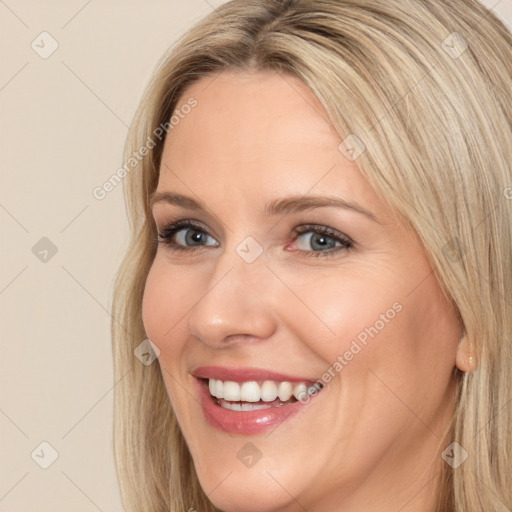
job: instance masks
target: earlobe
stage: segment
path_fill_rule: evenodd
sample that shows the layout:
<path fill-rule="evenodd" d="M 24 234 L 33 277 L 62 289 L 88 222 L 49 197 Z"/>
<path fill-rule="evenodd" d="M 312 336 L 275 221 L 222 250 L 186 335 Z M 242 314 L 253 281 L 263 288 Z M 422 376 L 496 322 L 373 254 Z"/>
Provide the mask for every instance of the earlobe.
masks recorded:
<path fill-rule="evenodd" d="M 457 348 L 456 359 L 456 364 L 457 368 L 463 372 L 468 373 L 475 371 L 476 367 L 476 359 L 471 347 L 468 339 L 465 334 L 460 341 Z"/>

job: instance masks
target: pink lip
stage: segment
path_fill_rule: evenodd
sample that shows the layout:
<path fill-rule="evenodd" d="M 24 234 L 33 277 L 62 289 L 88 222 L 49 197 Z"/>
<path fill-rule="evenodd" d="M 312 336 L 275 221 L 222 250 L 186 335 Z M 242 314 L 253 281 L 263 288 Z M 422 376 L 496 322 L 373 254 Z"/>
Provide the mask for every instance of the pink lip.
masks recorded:
<path fill-rule="evenodd" d="M 234 411 L 221 407 L 210 393 L 206 379 L 210 378 L 238 382 L 253 380 L 268 380 L 298 382 L 313 383 L 312 380 L 254 368 L 242 368 L 206 366 L 195 369 L 192 373 L 194 375 L 204 415 L 209 424 L 219 430 L 233 434 L 248 435 L 258 434 L 276 427 L 280 424 L 293 417 L 309 404 L 310 400 L 315 400 L 316 394 L 306 403 L 299 401 L 283 406 L 251 411 Z"/>
<path fill-rule="evenodd" d="M 232 367 L 210 366 L 200 366 L 190 373 L 196 377 L 216 379 L 225 381 L 242 382 L 252 380 L 256 381 L 265 380 L 299 382 L 303 382 L 311 384 L 316 381 L 304 377 L 292 376 L 257 368 L 240 368 Z"/>

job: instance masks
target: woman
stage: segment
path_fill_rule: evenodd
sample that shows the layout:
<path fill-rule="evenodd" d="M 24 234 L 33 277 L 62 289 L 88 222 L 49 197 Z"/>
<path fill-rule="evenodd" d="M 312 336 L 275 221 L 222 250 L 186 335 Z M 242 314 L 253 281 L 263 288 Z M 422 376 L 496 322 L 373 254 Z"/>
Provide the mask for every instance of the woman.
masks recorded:
<path fill-rule="evenodd" d="M 127 174 L 126 191 L 133 239 L 115 284 L 113 334 L 115 365 L 115 455 L 123 500 L 128 511 L 391 511 L 509 511 L 512 506 L 511 428 L 512 236 L 512 37 L 498 18 L 474 0 L 372 0 L 322 0 L 314 1 L 236 0 L 226 3 L 191 29 L 162 61 L 139 108 L 126 149 L 127 159 L 141 153 L 140 163 Z"/>

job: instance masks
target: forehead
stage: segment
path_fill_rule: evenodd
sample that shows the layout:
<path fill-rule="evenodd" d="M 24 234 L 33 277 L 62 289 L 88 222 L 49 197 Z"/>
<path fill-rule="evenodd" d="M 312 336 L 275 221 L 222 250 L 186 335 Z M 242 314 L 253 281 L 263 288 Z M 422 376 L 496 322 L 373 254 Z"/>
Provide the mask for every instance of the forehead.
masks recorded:
<path fill-rule="evenodd" d="M 284 154 L 290 147 L 302 145 L 306 141 L 309 147 L 321 145 L 326 149 L 336 150 L 338 137 L 332 128 L 319 101 L 304 83 L 295 77 L 268 72 L 245 72 L 225 71 L 219 75 L 204 77 L 185 90 L 178 105 L 177 110 L 191 98 L 197 99 L 197 105 L 171 132 L 168 138 L 170 145 L 178 146 L 182 143 L 201 139 L 202 145 L 207 144 L 209 154 L 220 153 L 226 146 L 237 151 L 236 156 L 241 159 L 250 159 L 258 155 L 265 157 L 272 153 Z"/>
<path fill-rule="evenodd" d="M 202 198 L 221 199 L 228 197 L 235 203 L 238 197 L 247 204 L 254 200 L 268 201 L 280 195 L 336 192 L 350 200 L 366 200 L 368 205 L 374 206 L 375 196 L 355 163 L 348 160 L 338 150 L 341 139 L 332 126 L 320 102 L 308 87 L 296 77 L 269 72 L 249 72 L 225 71 L 219 75 L 203 77 L 185 90 L 176 108 L 175 113 L 193 97 L 198 105 L 179 116 L 179 121 L 169 132 L 165 144 L 158 188 L 177 190 L 183 193 L 193 192 Z"/>

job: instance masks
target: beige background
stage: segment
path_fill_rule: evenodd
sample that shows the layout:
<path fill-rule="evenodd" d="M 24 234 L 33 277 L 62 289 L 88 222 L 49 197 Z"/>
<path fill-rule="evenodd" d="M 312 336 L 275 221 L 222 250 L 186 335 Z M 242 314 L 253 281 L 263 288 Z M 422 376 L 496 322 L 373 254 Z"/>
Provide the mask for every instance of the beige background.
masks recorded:
<path fill-rule="evenodd" d="M 123 142 L 139 98 L 159 57 L 190 25 L 223 2 L 219 0 L 148 0 L 97 0 L 45 1 L 0 0 L 0 27 L 2 55 L 0 74 L 1 141 L 0 236 L 0 331 L 2 335 L 0 402 L 0 512 L 67 512 L 122 511 L 112 457 L 112 391 L 114 387 L 110 339 L 110 311 L 113 279 L 128 239 L 121 186 L 100 202 L 91 193 L 121 166 Z M 485 3 L 512 21 L 512 0 L 493 0 Z M 46 470 L 38 465 L 52 462 L 52 449 L 40 443 L 47 441 L 59 456 Z M 45 59 L 46 53 L 58 42 L 58 49 Z"/>

